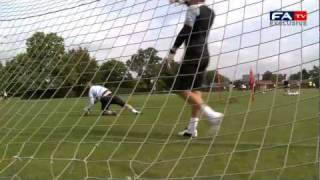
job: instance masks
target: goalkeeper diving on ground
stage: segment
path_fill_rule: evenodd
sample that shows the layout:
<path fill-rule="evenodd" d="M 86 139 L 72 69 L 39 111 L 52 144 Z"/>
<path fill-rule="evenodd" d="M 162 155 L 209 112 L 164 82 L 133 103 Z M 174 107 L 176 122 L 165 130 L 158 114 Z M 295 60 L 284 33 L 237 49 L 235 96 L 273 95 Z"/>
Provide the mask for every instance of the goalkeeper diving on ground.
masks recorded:
<path fill-rule="evenodd" d="M 111 104 L 115 104 L 121 106 L 121 107 L 129 110 L 134 114 L 140 114 L 140 112 L 124 101 L 118 96 L 114 95 L 110 90 L 105 87 L 98 85 L 93 85 L 90 83 L 88 83 L 89 88 L 90 87 L 88 95 L 89 99 L 88 105 L 84 108 L 84 115 L 89 115 L 94 104 L 100 101 L 101 105 L 102 116 L 103 115 L 117 115 L 117 113 L 109 109 Z"/>
<path fill-rule="evenodd" d="M 210 57 L 207 42 L 208 36 L 215 17 L 214 11 L 204 4 L 205 0 L 170 0 L 170 3 L 177 3 L 184 4 L 188 6 L 184 25 L 177 37 L 174 44 L 165 60 L 168 67 L 172 64 L 177 50 L 183 43 L 185 46 L 185 53 L 182 61 L 179 70 L 174 87 L 174 91 L 179 91 L 182 97 L 188 101 L 191 106 L 192 113 L 188 128 L 180 132 L 179 135 L 189 137 L 197 137 L 197 128 L 199 120 L 201 114 L 204 114 L 208 119 L 212 126 L 212 129 L 217 130 L 224 116 L 222 113 L 215 111 L 204 102 L 200 89 L 203 81 L 203 77 L 210 60 Z"/>

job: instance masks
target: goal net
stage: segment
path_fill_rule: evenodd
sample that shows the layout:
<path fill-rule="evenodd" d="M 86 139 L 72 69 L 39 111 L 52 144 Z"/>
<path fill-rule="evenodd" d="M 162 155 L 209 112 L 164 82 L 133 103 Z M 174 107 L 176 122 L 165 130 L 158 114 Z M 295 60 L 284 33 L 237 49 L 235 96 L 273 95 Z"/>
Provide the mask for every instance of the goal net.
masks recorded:
<path fill-rule="evenodd" d="M 185 21 L 187 5 L 171 4 L 166 0 L 40 0 L 36 1 L 26 0 L 16 1 L 0 0 L 0 179 L 51 179 L 55 180 L 94 179 L 116 179 L 253 180 L 284 180 L 295 179 L 304 180 L 319 179 L 319 86 L 319 0 L 206 0 L 205 4 L 214 10 L 216 16 L 207 41 L 210 55 L 210 60 L 201 90 L 205 102 L 215 110 L 225 114 L 218 132 L 212 134 L 209 123 L 205 117 L 201 116 L 198 129 L 198 138 L 179 137 L 178 133 L 188 125 L 191 115 L 191 105 L 178 95 L 182 93 L 173 89 L 184 54 L 184 46 L 177 50 L 174 63 L 169 72 L 163 61 L 173 44 Z M 90 114 L 86 115 L 84 109 L 88 103 L 88 82 L 106 87 L 112 91 L 112 96 L 117 96 L 141 112 L 136 115 L 116 105 L 109 106 L 117 115 L 113 116 L 101 114 L 99 101 L 93 108 Z"/>

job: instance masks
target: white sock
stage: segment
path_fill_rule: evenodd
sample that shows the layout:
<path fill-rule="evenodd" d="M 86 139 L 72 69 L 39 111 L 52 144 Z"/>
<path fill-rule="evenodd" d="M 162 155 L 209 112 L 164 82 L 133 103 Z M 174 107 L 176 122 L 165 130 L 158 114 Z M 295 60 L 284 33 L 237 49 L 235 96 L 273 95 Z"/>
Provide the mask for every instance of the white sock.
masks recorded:
<path fill-rule="evenodd" d="M 207 105 L 202 105 L 201 108 L 201 112 L 202 110 L 203 114 L 209 118 L 215 117 L 214 116 L 216 112 L 212 109 L 212 108 Z"/>
<path fill-rule="evenodd" d="M 216 118 L 220 118 L 224 115 L 223 114 L 215 111 L 210 107 L 207 105 L 202 105 L 201 108 L 201 110 L 205 116 L 207 116 L 209 121 L 210 121 L 211 124 L 215 125 L 220 123 L 220 120 Z"/>
<path fill-rule="evenodd" d="M 199 118 L 191 118 L 189 122 L 188 128 L 188 132 L 190 133 L 194 133 L 197 129 L 198 124 L 199 120 Z"/>

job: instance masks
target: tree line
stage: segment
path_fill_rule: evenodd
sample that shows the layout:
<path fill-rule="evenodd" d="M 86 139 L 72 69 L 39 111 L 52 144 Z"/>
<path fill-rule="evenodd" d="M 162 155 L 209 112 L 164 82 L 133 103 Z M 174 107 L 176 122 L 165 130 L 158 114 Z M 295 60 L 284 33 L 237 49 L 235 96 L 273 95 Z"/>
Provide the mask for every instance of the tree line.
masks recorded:
<path fill-rule="evenodd" d="M 262 80 L 268 80 L 273 82 L 277 82 L 281 83 L 284 80 L 303 81 L 301 82 L 308 81 L 315 83 L 318 88 L 319 86 L 319 75 L 320 71 L 319 67 L 315 66 L 312 66 L 314 67 L 310 70 L 303 69 L 300 71 L 292 74 L 291 73 L 287 79 L 287 74 L 275 74 L 269 71 L 266 71 L 262 76 Z"/>
<path fill-rule="evenodd" d="M 34 97 L 40 97 L 53 96 L 57 97 L 74 96 L 82 95 L 87 83 L 91 82 L 95 84 L 101 84 L 114 89 L 124 89 L 149 90 L 154 86 L 155 81 L 159 89 L 167 88 L 166 87 L 170 81 L 165 78 L 161 79 L 157 79 L 158 76 L 162 77 L 166 77 L 170 75 L 167 71 L 162 71 L 162 59 L 157 55 L 158 51 L 153 48 L 141 49 L 128 60 L 124 62 L 114 59 L 109 59 L 101 64 L 94 58 L 90 56 L 88 49 L 80 47 L 66 50 L 63 38 L 54 33 L 35 32 L 26 42 L 26 52 L 18 54 L 11 60 L 6 62 L 5 67 L 0 63 L 1 78 L 0 85 L 0 90 L 5 89 L 9 94 L 17 96 Z"/>
<path fill-rule="evenodd" d="M 145 49 L 140 49 L 127 60 L 123 61 L 115 59 L 109 59 L 99 64 L 95 58 L 91 57 L 88 49 L 80 47 L 71 49 L 66 49 L 63 38 L 54 33 L 35 32 L 26 42 L 26 52 L 17 54 L 12 60 L 8 61 L 4 65 L 0 62 L 0 90 L 6 90 L 9 95 L 18 96 L 22 96 L 26 98 L 78 96 L 84 95 L 87 82 L 104 85 L 113 90 L 118 90 L 127 93 L 131 93 L 133 88 L 135 92 L 140 91 L 149 92 L 152 90 L 161 91 L 170 89 L 174 80 L 179 65 L 175 62 L 171 71 L 167 71 L 162 64 L 162 58 L 157 55 L 158 51 L 154 48 L 150 47 Z M 213 82 L 226 84 L 231 81 L 226 77 L 213 71 L 208 71 L 204 82 L 206 86 L 211 86 Z M 308 72 L 305 70 L 302 71 L 303 78 L 313 78 L 317 85 L 319 84 L 319 68 L 314 66 L 314 69 Z M 274 80 L 277 76 L 269 71 L 262 75 L 264 80 Z M 290 79 L 300 79 L 300 73 L 290 75 Z"/>
<path fill-rule="evenodd" d="M 140 49 L 125 62 L 115 59 L 109 59 L 99 64 L 95 58 L 91 57 L 88 49 L 80 47 L 66 50 L 64 42 L 64 39 L 55 33 L 35 32 L 26 42 L 26 52 L 17 54 L 12 60 L 6 62 L 4 66 L 0 63 L 1 80 L 0 81 L 0 90 L 6 90 L 9 95 L 17 96 L 21 96 L 25 98 L 40 98 L 74 96 L 79 96 L 84 95 L 87 82 L 103 85 L 113 90 L 127 91 L 129 94 L 133 89 L 136 91 L 143 91 L 150 92 L 150 90 L 162 91 L 171 88 L 174 79 L 179 66 L 176 62 L 173 65 L 170 72 L 162 65 L 162 58 L 157 55 L 158 51 L 154 48 L 150 47 L 145 49 Z M 215 71 L 210 71 L 206 82 L 209 86 L 212 80 L 215 76 Z M 222 79 L 228 79 L 222 76 Z M 218 80 L 216 76 L 215 82 Z"/>

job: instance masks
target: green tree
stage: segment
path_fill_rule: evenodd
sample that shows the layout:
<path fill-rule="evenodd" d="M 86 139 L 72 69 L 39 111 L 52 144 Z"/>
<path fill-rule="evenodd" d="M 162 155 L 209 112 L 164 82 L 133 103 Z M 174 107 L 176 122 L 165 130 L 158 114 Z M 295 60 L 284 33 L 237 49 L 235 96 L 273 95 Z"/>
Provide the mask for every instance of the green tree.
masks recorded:
<path fill-rule="evenodd" d="M 290 75 L 289 79 L 292 80 L 301 80 L 302 77 L 302 80 L 305 80 L 310 78 L 310 74 L 306 69 L 302 69 L 301 73 L 300 71 L 296 73 Z"/>
<path fill-rule="evenodd" d="M 42 32 L 35 32 L 31 37 L 27 39 L 26 46 L 27 44 L 26 52 L 17 55 L 9 62 L 8 62 L 4 71 L 9 75 L 6 79 L 7 89 L 12 90 L 16 94 L 20 92 L 29 91 L 40 89 L 54 88 L 52 85 L 52 81 L 56 78 L 52 72 L 55 70 L 57 63 L 61 60 L 64 53 L 64 42 L 62 37 L 57 36 L 57 34 L 53 33 L 46 34 Z"/>
<path fill-rule="evenodd" d="M 216 74 L 216 71 L 214 70 L 210 70 L 209 72 L 208 70 L 205 76 L 204 83 L 207 85 L 211 85 L 213 83 L 213 79 L 214 79 L 214 83 L 220 83 L 218 82 L 225 84 L 230 82 L 230 79 L 225 76 L 224 76 L 221 74 Z"/>
<path fill-rule="evenodd" d="M 7 61 L 6 64 L 5 68 L 3 70 L 4 77 L 3 78 L 4 87 L 12 94 L 16 94 L 24 91 L 28 89 L 26 88 L 32 88 L 33 84 L 34 84 L 31 78 L 30 77 L 32 74 L 32 69 L 28 67 L 32 64 L 32 60 L 26 53 L 22 53 L 17 55 L 10 61 Z"/>
<path fill-rule="evenodd" d="M 51 60 L 52 58 L 57 59 L 61 57 L 64 53 L 65 48 L 64 47 L 64 42 L 63 38 L 59 36 L 55 33 L 50 33 L 46 34 L 43 32 L 37 32 L 32 35 L 32 37 L 28 38 L 26 43 L 27 47 L 27 53 L 30 58 L 32 58 L 45 61 L 46 60 Z"/>
<path fill-rule="evenodd" d="M 122 88 L 133 88 L 135 85 L 136 81 L 134 81 L 131 74 L 128 70 L 127 66 L 122 62 L 115 59 L 111 59 L 101 65 L 99 72 L 100 82 L 103 82 L 106 86 L 111 88 L 112 87 L 118 88 L 119 84 Z"/>
<path fill-rule="evenodd" d="M 60 61 L 60 65 L 59 63 L 60 68 L 57 68 L 55 72 L 60 72 L 60 76 L 64 77 L 64 86 L 73 86 L 78 87 L 80 88 L 75 88 L 78 93 L 83 90 L 83 85 L 84 87 L 87 82 L 92 82 L 94 83 L 99 81 L 98 74 L 97 72 L 98 68 L 97 61 L 93 58 L 91 58 L 89 53 L 87 49 L 85 48 L 81 48 L 81 47 L 77 49 L 72 49 L 65 53 L 64 58 L 63 56 L 63 61 Z"/>
<path fill-rule="evenodd" d="M 131 59 L 126 62 L 126 64 L 132 72 L 133 71 L 135 72 L 139 75 L 137 76 L 146 75 L 153 75 L 157 72 L 152 72 L 155 67 L 154 65 L 159 64 L 161 59 L 159 56 L 157 56 L 158 51 L 155 49 L 151 47 L 150 47 L 146 49 L 139 49 L 137 53 L 133 55 L 132 55 Z"/>
<path fill-rule="evenodd" d="M 65 53 L 64 41 L 63 38 L 54 33 L 46 34 L 42 32 L 37 32 L 27 39 L 27 44 L 26 53 L 19 54 L 6 65 L 5 72 L 10 75 L 7 79 L 7 83 L 10 89 L 22 91 L 32 91 L 40 89 L 46 90 L 47 89 L 59 89 L 64 86 L 69 89 L 72 86 L 76 87 L 76 91 L 81 91 L 77 87 L 91 80 L 95 81 L 97 79 L 95 76 L 98 68 L 96 60 L 90 57 L 88 50 L 83 48 L 72 49 Z"/>
<path fill-rule="evenodd" d="M 268 71 L 266 71 L 262 76 L 262 80 L 273 80 L 274 78 L 273 79 L 274 75 L 272 72 Z"/>
<path fill-rule="evenodd" d="M 111 59 L 102 64 L 99 71 L 100 71 L 101 81 L 103 82 L 107 81 L 110 82 L 120 81 L 124 79 L 124 80 L 131 79 L 131 75 L 132 74 L 128 73 L 126 65 L 122 62 L 114 59 Z"/>
<path fill-rule="evenodd" d="M 262 80 L 269 80 L 275 82 L 276 82 L 276 81 L 280 83 L 281 82 L 285 79 L 286 75 L 284 74 L 273 74 L 272 72 L 268 71 L 266 71 L 262 76 Z"/>
<path fill-rule="evenodd" d="M 142 77 L 143 81 L 149 89 L 153 86 L 153 83 L 159 74 L 159 72 L 161 69 L 161 58 L 157 55 L 158 51 L 155 49 L 151 47 L 150 47 L 146 49 L 139 49 L 137 53 L 133 55 L 132 55 L 131 59 L 126 62 L 127 67 L 132 71 L 136 73 L 138 77 Z"/>
<path fill-rule="evenodd" d="M 297 73 L 291 74 L 289 77 L 290 80 L 300 80 L 301 78 L 301 73 L 299 72 Z"/>
<path fill-rule="evenodd" d="M 65 53 L 62 58 L 55 70 L 52 72 L 56 76 L 61 78 L 57 79 L 57 77 L 53 83 L 55 87 L 63 87 L 65 88 L 58 90 L 63 94 L 70 90 L 71 86 L 76 96 L 82 95 L 86 85 L 90 81 L 94 83 L 98 81 L 97 73 L 98 67 L 97 63 L 95 59 L 90 57 L 88 50 L 81 47 L 77 49 L 72 49 Z"/>
<path fill-rule="evenodd" d="M 308 79 L 310 78 L 310 73 L 305 69 L 303 69 L 302 72 L 302 79 L 305 79 L 303 80 Z"/>
<path fill-rule="evenodd" d="M 65 53 L 64 50 L 64 42 L 63 38 L 59 36 L 55 33 L 50 33 L 46 34 L 42 32 L 35 32 L 31 37 L 27 39 L 26 46 L 27 44 L 27 50 L 26 54 L 29 58 L 24 58 L 24 60 L 28 60 L 29 64 L 25 67 L 33 71 L 26 78 L 33 82 L 33 87 L 42 89 L 53 88 L 57 88 L 60 84 L 56 82 L 63 82 L 62 77 L 56 77 L 57 73 L 61 67 L 61 62 L 63 61 L 63 57 Z"/>

